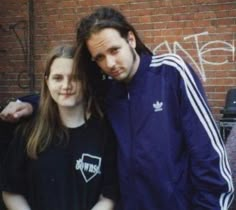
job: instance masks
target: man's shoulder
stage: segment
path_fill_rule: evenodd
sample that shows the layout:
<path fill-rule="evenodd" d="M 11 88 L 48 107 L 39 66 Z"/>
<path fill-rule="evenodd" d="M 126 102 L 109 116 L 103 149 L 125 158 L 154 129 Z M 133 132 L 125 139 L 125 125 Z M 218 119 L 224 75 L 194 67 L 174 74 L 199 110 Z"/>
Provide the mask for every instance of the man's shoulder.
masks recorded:
<path fill-rule="evenodd" d="M 151 60 L 150 67 L 155 67 L 168 66 L 174 68 L 172 67 L 176 68 L 178 66 L 184 66 L 185 64 L 184 60 L 178 55 L 177 54 L 169 53 L 167 54 L 157 55 L 153 55 Z"/>
<path fill-rule="evenodd" d="M 153 72 L 152 73 L 161 75 L 165 77 L 172 78 L 180 77 L 181 73 L 185 71 L 187 67 L 185 62 L 184 61 L 179 55 L 173 54 L 163 54 L 161 55 L 153 55 L 149 66 L 149 72 Z"/>

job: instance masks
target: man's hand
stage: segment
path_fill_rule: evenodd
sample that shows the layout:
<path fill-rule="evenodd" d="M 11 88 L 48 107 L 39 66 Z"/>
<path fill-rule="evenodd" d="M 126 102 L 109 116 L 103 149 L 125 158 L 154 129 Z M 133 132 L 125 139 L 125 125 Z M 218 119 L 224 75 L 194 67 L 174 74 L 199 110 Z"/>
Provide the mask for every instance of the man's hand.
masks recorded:
<path fill-rule="evenodd" d="M 26 102 L 16 101 L 12 102 L 10 102 L 2 111 L 0 114 L 0 119 L 1 119 L 8 122 L 16 122 L 23 117 L 25 117 L 30 116 L 33 112 L 33 108 L 31 104 Z"/>

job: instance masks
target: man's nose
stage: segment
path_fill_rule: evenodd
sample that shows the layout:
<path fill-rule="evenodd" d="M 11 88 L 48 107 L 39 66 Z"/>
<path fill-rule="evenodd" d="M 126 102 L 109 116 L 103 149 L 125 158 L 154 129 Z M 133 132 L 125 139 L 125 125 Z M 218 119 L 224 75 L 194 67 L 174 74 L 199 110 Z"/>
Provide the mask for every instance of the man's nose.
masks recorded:
<path fill-rule="evenodd" d="M 109 68 L 113 68 L 115 64 L 115 60 L 114 56 L 108 55 L 106 58 L 106 66 Z"/>

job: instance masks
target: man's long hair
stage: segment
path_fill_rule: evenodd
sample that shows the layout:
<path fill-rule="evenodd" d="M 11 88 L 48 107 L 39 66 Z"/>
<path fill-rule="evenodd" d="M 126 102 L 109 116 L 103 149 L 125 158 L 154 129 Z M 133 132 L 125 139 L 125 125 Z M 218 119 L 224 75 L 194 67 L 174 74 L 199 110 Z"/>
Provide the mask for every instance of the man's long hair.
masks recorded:
<path fill-rule="evenodd" d="M 117 30 L 124 39 L 127 39 L 129 31 L 133 32 L 134 35 L 136 39 L 136 50 L 139 55 L 142 54 L 152 54 L 151 52 L 140 39 L 137 32 L 134 28 L 127 20 L 124 15 L 117 10 L 113 8 L 109 7 L 101 7 L 96 10 L 90 15 L 83 18 L 81 20 L 78 25 L 77 30 L 77 44 L 80 45 L 86 45 L 86 41 L 90 38 L 92 34 L 96 33 L 106 28 L 112 28 Z"/>
<path fill-rule="evenodd" d="M 93 89 L 92 90 L 94 95 L 99 95 L 103 98 L 107 88 L 106 80 L 106 76 L 102 74 L 100 69 L 95 62 L 92 62 L 91 56 L 88 50 L 86 43 L 89 39 L 91 35 L 100 31 L 107 28 L 112 28 L 116 30 L 120 33 L 121 37 L 127 40 L 130 30 L 134 35 L 136 39 L 136 46 L 135 50 L 139 55 L 144 54 L 153 54 L 145 45 L 141 40 L 138 35 L 138 34 L 132 25 L 130 24 L 122 13 L 115 9 L 110 7 L 100 7 L 91 14 L 81 19 L 77 27 L 77 52 L 75 56 L 75 72 L 79 69 L 86 72 Z"/>

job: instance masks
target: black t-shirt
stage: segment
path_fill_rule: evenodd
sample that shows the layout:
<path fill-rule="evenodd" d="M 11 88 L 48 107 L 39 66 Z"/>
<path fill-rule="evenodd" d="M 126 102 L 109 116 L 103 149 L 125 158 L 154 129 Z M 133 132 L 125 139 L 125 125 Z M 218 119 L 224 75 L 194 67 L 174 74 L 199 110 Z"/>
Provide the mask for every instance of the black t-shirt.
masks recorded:
<path fill-rule="evenodd" d="M 118 188 L 116 158 L 116 145 L 113 133 L 104 121 L 93 118 L 90 118 L 87 124 L 77 128 L 69 129 L 70 138 L 67 143 L 59 144 L 53 144 L 43 152 L 39 154 L 38 159 L 34 160 L 28 158 L 25 151 L 25 140 L 21 138 L 15 138 L 10 146 L 6 161 L 5 186 L 3 190 L 5 191 L 24 194 L 30 205 L 32 210 L 89 210 L 95 205 L 99 198 L 100 194 L 111 199 L 116 200 L 118 193 Z"/>

